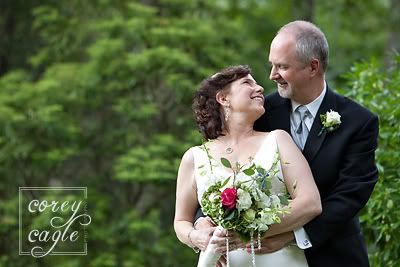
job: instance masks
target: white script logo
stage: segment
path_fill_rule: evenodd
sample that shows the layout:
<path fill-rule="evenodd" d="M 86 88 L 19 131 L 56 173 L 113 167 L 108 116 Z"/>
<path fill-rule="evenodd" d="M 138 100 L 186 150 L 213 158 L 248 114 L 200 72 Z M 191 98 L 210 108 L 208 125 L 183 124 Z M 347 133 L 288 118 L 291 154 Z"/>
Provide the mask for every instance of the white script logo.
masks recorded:
<path fill-rule="evenodd" d="M 34 257 L 43 257 L 47 255 L 87 255 L 87 243 L 86 228 L 91 222 L 91 216 L 86 213 L 86 201 L 87 189 L 83 187 L 20 187 L 19 203 L 20 207 L 19 213 L 20 241 L 20 255 L 31 255 Z M 84 194 L 76 194 L 80 192 Z"/>

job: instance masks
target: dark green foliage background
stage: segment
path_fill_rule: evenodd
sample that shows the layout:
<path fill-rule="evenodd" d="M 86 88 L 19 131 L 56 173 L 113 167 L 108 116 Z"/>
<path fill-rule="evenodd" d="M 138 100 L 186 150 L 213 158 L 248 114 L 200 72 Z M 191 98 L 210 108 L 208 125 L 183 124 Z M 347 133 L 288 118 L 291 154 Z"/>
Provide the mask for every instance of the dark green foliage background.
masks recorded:
<path fill-rule="evenodd" d="M 395 204 L 400 203 L 399 185 L 400 110 L 397 102 L 400 97 L 400 58 L 397 54 L 399 35 L 399 7 L 396 1 L 376 0 L 365 2 L 352 0 L 328 1 L 304 1 L 312 5 L 300 5 L 293 0 L 265 1 L 158 0 L 28 1 L 1 1 L 0 9 L 0 266 L 26 267 L 45 266 L 125 266 L 194 266 L 197 256 L 176 239 L 173 229 L 176 172 L 181 156 L 186 149 L 202 142 L 192 118 L 191 105 L 193 93 L 202 79 L 222 68 L 234 64 L 249 64 L 253 69 L 255 78 L 270 92 L 276 87 L 268 81 L 269 69 L 267 57 L 270 42 L 278 28 L 288 21 L 299 18 L 311 18 L 324 30 L 330 43 L 331 59 L 327 79 L 330 85 L 374 111 L 380 118 L 379 149 L 376 154 L 381 176 L 372 198 L 361 214 L 362 222 L 373 266 L 398 266 L 400 246 L 396 239 L 400 228 L 400 213 Z M 18 190 L 19 186 L 84 186 L 88 188 L 88 212 L 93 219 L 88 229 L 88 256 L 49 256 L 39 259 L 18 255 Z"/>

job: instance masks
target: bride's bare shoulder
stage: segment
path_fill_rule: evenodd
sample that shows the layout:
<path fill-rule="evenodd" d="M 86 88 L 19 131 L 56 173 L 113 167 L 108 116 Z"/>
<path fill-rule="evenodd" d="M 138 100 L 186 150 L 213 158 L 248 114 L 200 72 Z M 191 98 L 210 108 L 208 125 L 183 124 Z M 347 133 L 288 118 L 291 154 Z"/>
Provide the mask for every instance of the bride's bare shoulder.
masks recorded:
<path fill-rule="evenodd" d="M 293 140 L 290 134 L 283 130 L 279 129 L 271 132 L 271 133 L 274 132 L 277 144 L 280 150 L 285 149 L 290 149 L 291 152 L 294 148 L 296 150 L 298 149 Z"/>
<path fill-rule="evenodd" d="M 194 147 L 189 148 L 183 155 L 181 161 L 181 165 L 193 166 L 194 164 L 194 159 L 193 150 L 192 152 L 193 148 Z"/>
<path fill-rule="evenodd" d="M 291 139 L 291 136 L 286 131 L 279 129 L 277 129 L 270 132 L 271 133 L 275 133 L 273 134 L 277 137 L 276 138 L 282 139 L 289 138 Z"/>

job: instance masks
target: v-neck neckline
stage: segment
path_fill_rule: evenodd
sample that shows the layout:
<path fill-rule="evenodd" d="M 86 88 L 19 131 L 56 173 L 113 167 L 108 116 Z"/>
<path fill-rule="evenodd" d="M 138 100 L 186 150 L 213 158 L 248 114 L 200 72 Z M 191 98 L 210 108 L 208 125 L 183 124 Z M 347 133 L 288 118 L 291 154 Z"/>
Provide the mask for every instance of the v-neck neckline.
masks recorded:
<path fill-rule="evenodd" d="M 261 152 L 268 139 L 271 134 L 271 132 L 269 132 L 264 138 L 261 143 L 259 147 L 255 153 L 253 157 L 250 158 L 253 159 L 249 162 L 242 165 L 239 166 L 242 166 L 249 165 L 249 168 L 253 162 L 254 163 L 255 160 Z M 222 164 L 221 160 L 217 160 L 216 158 L 212 157 L 212 161 L 216 161 L 217 165 L 216 166 L 221 170 L 224 172 L 230 174 L 228 175 L 232 175 L 234 174 L 232 170 L 230 169 L 229 169 Z M 229 162 L 232 164 L 236 164 L 236 162 Z M 222 158 L 224 157 L 220 157 L 220 159 Z M 240 161 L 239 164 L 241 164 Z M 210 163 L 211 165 L 211 162 Z"/>

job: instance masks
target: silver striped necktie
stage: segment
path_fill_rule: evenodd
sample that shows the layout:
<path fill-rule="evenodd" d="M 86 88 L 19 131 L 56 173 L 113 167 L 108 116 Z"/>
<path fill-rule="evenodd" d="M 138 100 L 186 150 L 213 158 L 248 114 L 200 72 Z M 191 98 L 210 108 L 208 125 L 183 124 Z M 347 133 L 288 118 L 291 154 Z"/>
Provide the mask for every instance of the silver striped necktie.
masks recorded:
<path fill-rule="evenodd" d="M 305 144 L 309 133 L 309 131 L 305 123 L 305 119 L 309 116 L 311 116 L 310 112 L 309 111 L 306 106 L 301 105 L 297 107 L 295 111 L 295 115 L 297 126 L 296 131 L 295 129 L 296 138 L 294 138 L 295 143 L 296 143 L 300 150 L 303 150 Z"/>

